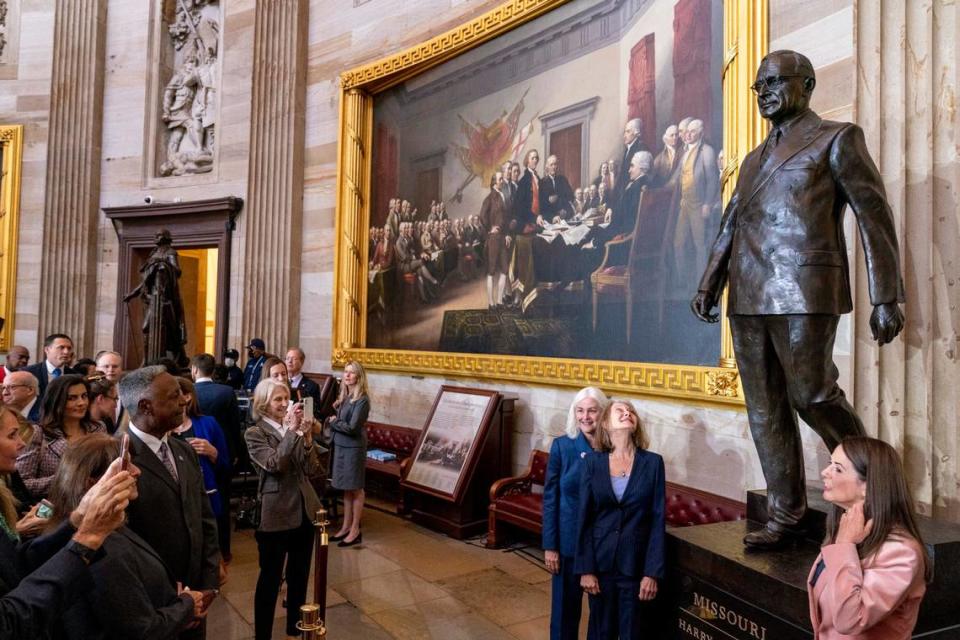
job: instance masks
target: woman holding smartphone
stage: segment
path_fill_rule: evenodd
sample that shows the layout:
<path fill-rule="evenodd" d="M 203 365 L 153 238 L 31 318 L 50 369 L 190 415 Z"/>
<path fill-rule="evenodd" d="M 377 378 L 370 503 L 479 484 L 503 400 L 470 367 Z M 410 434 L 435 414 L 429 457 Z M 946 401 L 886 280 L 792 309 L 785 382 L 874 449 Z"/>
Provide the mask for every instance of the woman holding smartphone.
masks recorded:
<path fill-rule="evenodd" d="M 327 420 L 333 434 L 333 462 L 331 475 L 333 487 L 344 491 L 344 517 L 340 529 L 330 540 L 339 542 L 339 547 L 348 547 L 362 542 L 361 519 L 365 496 L 364 491 L 367 437 L 365 425 L 370 409 L 365 371 L 357 361 L 351 361 L 345 367 L 339 396 L 333 405 L 337 412 Z"/>
<path fill-rule="evenodd" d="M 833 450 L 829 464 L 821 473 L 824 483 L 823 498 L 834 505 L 828 513 L 826 540 L 811 570 L 808 581 L 809 604 L 814 637 L 823 640 L 838 640 L 851 637 L 881 640 L 908 640 L 911 636 L 930 574 L 930 564 L 914 517 L 914 507 L 900 459 L 893 447 L 877 438 L 849 437 Z"/>
<path fill-rule="evenodd" d="M 300 637 L 296 625 L 300 615 L 299 609 L 305 602 L 314 538 L 312 516 L 321 505 L 308 477 L 319 469 L 318 447 L 313 442 L 313 416 L 304 416 L 302 404 L 289 405 L 290 394 L 287 385 L 268 378 L 260 381 L 255 390 L 252 409 L 257 423 L 244 434 L 251 460 L 259 476 L 259 494 L 261 498 L 261 523 L 255 534 L 258 547 L 260 572 L 256 586 L 254 616 L 255 636 L 257 640 L 271 639 L 276 604 L 286 561 L 287 607 L 286 627 L 287 637 Z"/>

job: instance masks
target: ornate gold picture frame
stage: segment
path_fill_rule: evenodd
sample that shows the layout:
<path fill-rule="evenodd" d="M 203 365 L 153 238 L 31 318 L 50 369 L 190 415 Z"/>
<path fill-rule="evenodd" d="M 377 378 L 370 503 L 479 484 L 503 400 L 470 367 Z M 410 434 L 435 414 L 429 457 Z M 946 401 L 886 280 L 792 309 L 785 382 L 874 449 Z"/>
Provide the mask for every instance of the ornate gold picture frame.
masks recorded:
<path fill-rule="evenodd" d="M 597 385 L 607 390 L 714 403 L 742 405 L 743 401 L 727 320 L 721 320 L 719 358 L 716 366 L 710 366 L 440 351 L 410 350 L 402 348 L 371 348 L 368 344 L 368 262 L 373 258 L 368 230 L 371 225 L 374 124 L 374 105 L 378 96 L 402 83 L 418 79 L 434 68 L 553 11 L 569 10 L 578 0 L 512 0 L 458 27 L 400 53 L 342 73 L 338 178 L 332 363 L 338 367 L 353 359 L 374 370 L 485 378 L 548 385 L 576 386 Z M 720 178 L 723 202 L 729 198 L 736 180 L 739 161 L 765 136 L 765 126 L 758 114 L 749 87 L 755 71 L 767 47 L 767 2 L 748 0 L 723 0 L 723 88 L 723 148 L 727 162 Z"/>
<path fill-rule="evenodd" d="M 4 320 L 0 336 L 0 351 L 5 352 L 12 346 L 14 334 L 14 317 L 16 309 L 16 293 L 20 200 L 21 169 L 23 146 L 23 125 L 0 125 L 0 252 L 0 316 Z"/>

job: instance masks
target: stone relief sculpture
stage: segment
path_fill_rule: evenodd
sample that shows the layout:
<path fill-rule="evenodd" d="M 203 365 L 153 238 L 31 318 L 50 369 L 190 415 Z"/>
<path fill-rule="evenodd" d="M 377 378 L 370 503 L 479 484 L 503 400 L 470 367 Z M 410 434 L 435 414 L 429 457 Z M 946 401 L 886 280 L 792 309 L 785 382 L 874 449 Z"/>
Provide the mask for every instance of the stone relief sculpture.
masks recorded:
<path fill-rule="evenodd" d="M 167 27 L 171 43 L 175 51 L 175 71 L 163 91 L 161 119 L 166 126 L 165 158 L 158 169 L 161 176 L 205 173 L 211 171 L 215 147 L 216 103 L 219 82 L 218 71 L 218 58 L 220 37 L 219 4 L 214 0 L 177 0 L 175 21 Z"/>
<path fill-rule="evenodd" d="M 2 56 L 6 45 L 6 20 L 8 9 L 6 0 L 0 0 L 0 56 Z"/>

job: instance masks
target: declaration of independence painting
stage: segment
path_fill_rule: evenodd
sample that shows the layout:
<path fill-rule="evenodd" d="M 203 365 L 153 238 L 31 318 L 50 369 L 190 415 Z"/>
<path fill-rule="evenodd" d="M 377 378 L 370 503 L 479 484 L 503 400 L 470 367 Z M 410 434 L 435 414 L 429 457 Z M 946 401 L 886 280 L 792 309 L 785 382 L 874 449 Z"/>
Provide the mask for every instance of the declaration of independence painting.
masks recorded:
<path fill-rule="evenodd" d="M 375 96 L 369 247 L 367 347 L 412 350 L 715 366 L 720 356 L 720 327 L 697 322 L 688 308 L 721 216 L 723 8 L 722 0 L 575 0 Z"/>

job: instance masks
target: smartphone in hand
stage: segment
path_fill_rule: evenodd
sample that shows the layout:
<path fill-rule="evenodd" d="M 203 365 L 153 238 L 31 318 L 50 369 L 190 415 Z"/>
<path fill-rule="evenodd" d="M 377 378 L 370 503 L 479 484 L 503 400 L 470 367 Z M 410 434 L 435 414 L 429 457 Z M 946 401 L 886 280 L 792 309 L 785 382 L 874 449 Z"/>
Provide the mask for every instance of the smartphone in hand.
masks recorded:
<path fill-rule="evenodd" d="M 309 417 L 310 419 L 314 419 L 314 398 L 310 396 L 307 396 L 303 398 L 304 415 Z"/>
<path fill-rule="evenodd" d="M 43 519 L 49 519 L 53 514 L 53 505 L 46 499 L 42 499 L 36 511 L 36 517 Z"/>
<path fill-rule="evenodd" d="M 129 470 L 130 459 L 129 444 L 129 433 L 124 433 L 121 439 L 120 457 L 122 461 L 121 464 L 121 470 L 125 471 Z"/>

